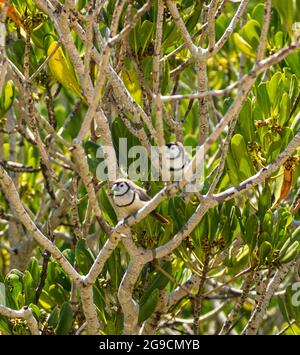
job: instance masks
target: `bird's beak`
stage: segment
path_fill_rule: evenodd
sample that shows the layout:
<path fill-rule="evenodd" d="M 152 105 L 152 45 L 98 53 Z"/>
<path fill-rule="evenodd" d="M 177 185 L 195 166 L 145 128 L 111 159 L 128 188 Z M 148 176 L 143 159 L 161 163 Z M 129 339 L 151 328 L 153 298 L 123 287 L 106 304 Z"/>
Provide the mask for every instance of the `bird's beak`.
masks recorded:
<path fill-rule="evenodd" d="M 112 190 L 113 192 L 116 191 L 118 187 L 117 184 L 115 184 L 112 186 Z"/>

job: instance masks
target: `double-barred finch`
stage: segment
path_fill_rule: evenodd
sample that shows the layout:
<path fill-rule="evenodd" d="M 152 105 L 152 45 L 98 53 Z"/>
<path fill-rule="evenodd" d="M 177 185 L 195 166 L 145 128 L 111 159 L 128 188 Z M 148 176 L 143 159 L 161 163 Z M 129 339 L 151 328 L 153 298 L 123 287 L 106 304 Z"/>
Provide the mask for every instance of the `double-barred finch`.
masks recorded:
<path fill-rule="evenodd" d="M 189 182 L 190 177 L 185 175 L 185 170 L 190 162 L 190 160 L 182 143 L 178 142 L 170 143 L 165 145 L 165 163 L 162 170 L 163 174 L 163 180 L 168 181 L 180 181 L 186 178 Z M 198 183 L 198 179 L 190 181 L 184 188 L 182 196 L 185 201 L 188 202 L 192 195 L 197 196 L 199 201 L 199 191 L 200 187 Z"/>
<path fill-rule="evenodd" d="M 112 186 L 113 197 L 113 201 L 118 211 L 121 218 L 125 218 L 132 214 L 136 212 L 146 204 L 150 199 L 145 190 L 134 183 L 130 180 L 122 178 L 116 181 Z M 169 221 L 157 212 L 152 210 L 151 215 L 157 219 L 160 223 L 165 224 L 169 223 Z"/>
<path fill-rule="evenodd" d="M 163 176 L 164 180 L 179 181 L 183 180 L 184 174 L 184 170 L 187 166 L 190 161 L 186 154 L 183 144 L 179 142 L 172 143 L 166 144 L 165 149 L 165 162 L 163 165 Z"/>

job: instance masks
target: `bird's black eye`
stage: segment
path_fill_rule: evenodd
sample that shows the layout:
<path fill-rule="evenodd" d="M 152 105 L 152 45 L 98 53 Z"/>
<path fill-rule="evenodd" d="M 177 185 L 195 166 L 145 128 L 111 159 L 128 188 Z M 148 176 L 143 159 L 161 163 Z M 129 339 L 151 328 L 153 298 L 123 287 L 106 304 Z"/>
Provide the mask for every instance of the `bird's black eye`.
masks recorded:
<path fill-rule="evenodd" d="M 120 187 L 123 187 L 124 185 L 124 183 L 122 183 L 121 182 Z"/>

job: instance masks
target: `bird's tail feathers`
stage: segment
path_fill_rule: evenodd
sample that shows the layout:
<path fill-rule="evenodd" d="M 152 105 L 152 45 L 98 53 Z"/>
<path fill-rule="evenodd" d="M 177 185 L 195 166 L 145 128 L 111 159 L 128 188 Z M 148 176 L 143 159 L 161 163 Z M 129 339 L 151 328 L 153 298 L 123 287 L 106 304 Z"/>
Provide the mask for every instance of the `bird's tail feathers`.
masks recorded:
<path fill-rule="evenodd" d="M 169 224 L 169 220 L 162 216 L 162 215 L 155 211 L 152 211 L 151 214 L 153 217 L 157 219 L 160 223 L 165 224 Z"/>

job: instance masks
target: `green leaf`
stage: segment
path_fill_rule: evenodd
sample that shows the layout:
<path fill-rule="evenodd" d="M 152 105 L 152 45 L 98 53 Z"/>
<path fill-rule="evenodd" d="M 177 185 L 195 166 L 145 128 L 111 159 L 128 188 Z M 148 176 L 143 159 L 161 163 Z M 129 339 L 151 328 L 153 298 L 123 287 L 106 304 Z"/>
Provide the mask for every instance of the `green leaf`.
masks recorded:
<path fill-rule="evenodd" d="M 280 106 L 279 125 L 284 126 L 287 122 L 289 120 L 289 116 L 291 111 L 291 101 L 288 93 L 284 93 L 281 100 L 280 105 Z"/>
<path fill-rule="evenodd" d="M 264 14 L 264 4 L 260 3 L 254 7 L 254 8 L 252 12 L 252 18 L 258 22 L 261 26 L 263 24 Z"/>
<path fill-rule="evenodd" d="M 247 98 L 240 112 L 239 118 L 238 125 L 240 129 L 240 132 L 244 138 L 244 139 L 246 143 L 251 142 L 253 141 L 255 136 L 253 119 L 252 116 L 252 107 L 250 98 Z"/>
<path fill-rule="evenodd" d="M 11 324 L 6 317 L 0 316 L 0 330 L 4 335 L 8 335 L 12 334 L 12 329 L 10 328 L 12 328 Z"/>
<path fill-rule="evenodd" d="M 263 113 L 265 118 L 271 117 L 270 116 L 270 102 L 267 89 L 267 84 L 265 83 L 260 83 L 257 88 L 257 103 Z"/>
<path fill-rule="evenodd" d="M 100 205 L 104 213 L 104 215 L 106 215 L 113 224 L 116 224 L 118 221 L 115 211 L 111 204 L 109 200 L 106 192 L 105 189 L 102 188 L 100 192 Z"/>
<path fill-rule="evenodd" d="M 143 55 L 151 40 L 152 35 L 155 27 L 153 23 L 148 20 L 146 20 L 142 23 L 139 35 L 139 40 L 141 48 L 141 56 Z"/>
<path fill-rule="evenodd" d="M 49 326 L 56 327 L 58 323 L 59 319 L 59 307 L 56 305 L 50 314 L 48 318 L 48 322 L 47 320 Z"/>
<path fill-rule="evenodd" d="M 288 248 L 284 254 L 284 255 L 279 257 L 279 260 L 282 264 L 287 263 L 291 261 L 295 258 L 299 251 L 299 245 L 300 245 L 299 241 L 294 241 Z"/>
<path fill-rule="evenodd" d="M 272 3 L 280 15 L 282 23 L 285 25 L 286 30 L 290 32 L 291 34 L 292 29 L 292 25 L 294 22 L 294 18 L 296 13 L 296 9 L 294 5 L 296 3 L 292 0 L 288 0 L 284 1 L 280 0 L 272 0 Z"/>
<path fill-rule="evenodd" d="M 282 75 L 280 72 L 276 72 L 268 82 L 267 85 L 267 90 L 271 104 L 272 103 L 273 108 L 277 107 L 278 104 L 282 96 L 281 93 L 282 92 L 281 87 L 282 89 L 281 83 L 282 79 Z"/>
<path fill-rule="evenodd" d="M 261 29 L 260 28 L 260 24 L 255 20 L 252 19 L 248 21 L 247 22 L 242 28 L 239 32 L 239 33 L 243 39 L 244 38 L 253 48 L 256 48 L 260 40 L 260 33 Z"/>
<path fill-rule="evenodd" d="M 0 118 L 4 116 L 6 114 L 13 104 L 16 94 L 16 90 L 12 80 L 10 80 L 4 85 L 0 98 Z"/>
<path fill-rule="evenodd" d="M 259 198 L 258 209 L 260 221 L 262 222 L 264 218 L 266 211 L 271 207 L 272 201 L 272 194 L 269 186 L 266 184 L 262 191 L 262 192 Z"/>
<path fill-rule="evenodd" d="M 284 45 L 284 35 L 282 31 L 278 31 L 275 35 L 274 39 L 275 45 L 277 49 L 281 49 Z"/>
<path fill-rule="evenodd" d="M 121 77 L 127 89 L 133 98 L 137 103 L 141 105 L 142 103 L 142 93 L 141 88 L 140 81 L 135 69 L 131 68 L 127 68 L 127 69 L 122 71 Z"/>
<path fill-rule="evenodd" d="M 34 286 L 33 283 L 33 279 L 29 271 L 26 270 L 24 275 L 23 278 L 23 283 L 25 296 L 25 300 L 26 304 L 34 303 L 36 291 Z"/>
<path fill-rule="evenodd" d="M 260 245 L 258 253 L 260 261 L 261 261 L 262 264 L 268 256 L 269 256 L 272 251 L 272 244 L 267 241 L 265 241 Z"/>
<path fill-rule="evenodd" d="M 238 165 L 237 165 L 232 152 L 231 147 L 229 147 L 228 152 L 226 159 L 226 163 L 227 173 L 232 184 L 234 185 L 238 185 L 241 181 L 238 171 Z"/>
<path fill-rule="evenodd" d="M 75 249 L 75 259 L 78 266 L 80 270 L 83 274 L 87 274 L 94 261 L 94 257 L 90 250 L 89 251 L 87 247 L 84 239 L 80 239 L 77 243 Z"/>
<path fill-rule="evenodd" d="M 149 318 L 151 316 L 155 309 L 159 300 L 159 295 L 160 291 L 158 289 L 154 289 L 146 300 L 145 303 L 140 306 L 138 320 L 140 322 L 142 322 Z"/>
<path fill-rule="evenodd" d="M 246 57 L 251 58 L 255 58 L 256 56 L 255 51 L 251 45 L 241 36 L 237 33 L 234 33 L 234 41 L 237 47 Z"/>
<path fill-rule="evenodd" d="M 32 310 L 33 314 L 38 320 L 40 319 L 41 315 L 42 314 L 40 309 L 36 304 L 30 303 L 29 306 Z"/>
<path fill-rule="evenodd" d="M 69 302 L 65 302 L 62 306 L 59 315 L 59 320 L 57 325 L 55 329 L 56 334 L 61 335 L 67 335 L 70 333 L 72 326 L 72 322 L 73 314 L 71 305 Z"/>
<path fill-rule="evenodd" d="M 140 304 L 143 305 L 147 300 L 155 289 L 161 290 L 165 288 L 169 281 L 169 278 L 159 271 L 158 271 L 155 277 L 149 283 L 149 284 L 140 300 Z M 162 268 L 169 274 L 172 274 L 172 265 L 171 261 L 167 261 L 163 264 Z"/>
<path fill-rule="evenodd" d="M 258 228 L 258 224 L 259 222 L 257 217 L 255 214 L 251 214 L 247 219 L 245 227 L 245 233 L 241 235 L 244 241 L 249 247 L 250 251 L 252 251 L 255 247 L 257 239 Z"/>
<path fill-rule="evenodd" d="M 32 256 L 31 261 L 28 267 L 28 271 L 29 271 L 32 277 L 32 281 L 35 288 L 38 286 L 40 278 L 40 267 L 38 261 L 34 256 L 33 258 Z"/>
<path fill-rule="evenodd" d="M 300 128 L 300 110 L 294 119 L 291 125 L 291 128 L 294 133 L 296 133 Z"/>
<path fill-rule="evenodd" d="M 293 52 L 295 53 L 290 54 L 289 56 L 285 58 L 285 61 L 291 69 L 294 74 L 300 79 L 300 60 L 299 53 Z"/>
<path fill-rule="evenodd" d="M 163 68 L 162 73 L 161 90 L 162 94 L 165 94 L 168 88 L 168 86 L 170 82 L 170 69 L 169 62 L 168 60 L 164 60 L 163 63 L 162 70 Z"/>
<path fill-rule="evenodd" d="M 163 34 L 162 49 L 168 48 L 176 42 L 178 42 L 178 38 L 179 34 L 177 27 L 173 21 L 171 22 L 165 22 L 164 25 L 163 30 Z"/>
<path fill-rule="evenodd" d="M 132 49 L 136 57 L 138 54 L 138 52 L 140 47 L 139 36 L 141 29 L 141 20 L 140 18 L 136 26 L 130 31 L 129 36 L 129 42 Z"/>
<path fill-rule="evenodd" d="M 274 233 L 273 232 L 273 215 L 271 211 L 267 211 L 264 216 L 264 218 L 262 224 L 262 231 L 265 232 L 266 232 L 270 235 L 276 234 Z"/>
<path fill-rule="evenodd" d="M 238 173 L 240 180 L 240 181 L 245 180 L 251 176 L 255 173 L 255 170 L 252 162 L 249 156 L 247 151 L 247 147 L 243 136 L 239 134 L 235 134 L 237 135 L 234 135 L 231 141 L 231 149 L 233 157 L 235 161 L 235 163 L 238 168 Z"/>
<path fill-rule="evenodd" d="M 75 254 L 73 250 L 69 249 L 64 249 L 63 252 L 63 254 L 70 263 L 73 267 L 74 266 L 75 258 Z"/>
<path fill-rule="evenodd" d="M 93 299 L 94 303 L 97 308 L 99 317 L 101 321 L 105 324 L 106 322 L 105 308 L 106 306 L 105 301 L 105 297 L 103 289 L 99 286 L 99 282 L 96 282 L 93 288 Z"/>
<path fill-rule="evenodd" d="M 60 284 L 56 283 L 57 284 L 50 285 L 49 290 L 48 288 L 49 295 L 54 301 L 55 303 L 60 305 L 64 303 L 65 301 L 69 299 L 69 292 L 63 288 Z"/>
<path fill-rule="evenodd" d="M 123 272 L 123 271 L 120 260 L 120 253 L 118 249 L 116 249 L 107 261 L 107 265 L 111 279 L 112 286 L 116 289 L 120 286 L 119 285 Z"/>
<path fill-rule="evenodd" d="M 50 311 L 56 304 L 54 300 L 50 297 L 48 292 L 44 290 L 43 289 L 39 299 L 39 305 L 47 311 Z"/>

